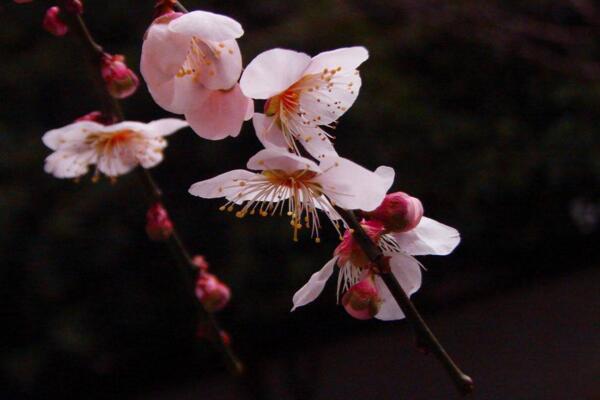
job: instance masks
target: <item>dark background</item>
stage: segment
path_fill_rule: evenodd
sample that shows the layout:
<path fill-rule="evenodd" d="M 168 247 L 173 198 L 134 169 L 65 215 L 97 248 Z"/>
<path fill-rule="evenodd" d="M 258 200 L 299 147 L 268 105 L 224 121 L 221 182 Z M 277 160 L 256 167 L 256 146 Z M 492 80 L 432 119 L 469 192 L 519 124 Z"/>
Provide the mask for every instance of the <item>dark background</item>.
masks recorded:
<path fill-rule="evenodd" d="M 355 106 L 342 118 L 336 132 L 338 153 L 372 169 L 380 165 L 394 166 L 397 176 L 393 189 L 406 191 L 422 199 L 427 215 L 459 229 L 464 241 L 450 257 L 424 257 L 424 286 L 413 298 L 458 363 L 476 380 L 478 399 L 600 399 L 599 253 L 600 103 L 600 3 L 585 0 L 527 1 L 334 0 L 291 2 L 274 1 L 188 1 L 184 5 L 226 14 L 240 21 L 247 32 L 239 41 L 246 65 L 258 53 L 276 46 L 314 53 L 345 46 L 365 45 L 371 57 L 360 69 L 364 84 Z M 244 379 L 230 378 L 211 344 L 195 338 L 197 320 L 166 246 L 147 241 L 144 231 L 146 204 L 135 173 L 120 178 L 117 183 L 57 180 L 43 172 L 43 160 L 50 152 L 40 140 L 44 132 L 99 107 L 79 45 L 75 37 L 54 38 L 40 28 L 47 1 L 22 5 L 4 1 L 0 10 L 0 231 L 2 335 L 0 399 L 40 398 L 263 399 L 449 399 L 457 397 L 440 364 L 416 351 L 406 322 L 355 321 L 336 305 L 333 284 L 312 304 L 289 314 L 292 294 L 329 259 L 338 239 L 327 226 L 320 246 L 305 238 L 294 244 L 287 219 L 238 218 L 217 211 L 222 202 L 201 200 L 186 194 L 189 184 L 242 166 L 260 147 L 248 123 L 239 137 L 211 143 L 186 130 L 170 137 L 165 161 L 151 171 L 166 193 L 166 203 L 188 246 L 207 257 L 214 271 L 233 289 L 232 303 L 218 316 L 248 368 Z M 152 16 L 152 1 L 85 1 L 85 17 L 94 35 L 110 53 L 123 53 L 137 72 L 142 38 Z M 144 86 L 122 105 L 129 120 L 148 121 L 169 115 L 153 103 Z"/>

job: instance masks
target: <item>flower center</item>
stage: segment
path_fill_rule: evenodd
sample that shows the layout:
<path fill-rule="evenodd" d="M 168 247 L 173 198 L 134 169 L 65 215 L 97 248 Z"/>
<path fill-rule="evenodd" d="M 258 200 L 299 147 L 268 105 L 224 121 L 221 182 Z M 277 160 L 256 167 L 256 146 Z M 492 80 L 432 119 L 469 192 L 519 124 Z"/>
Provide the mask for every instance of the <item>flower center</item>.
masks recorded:
<path fill-rule="evenodd" d="M 86 138 L 85 143 L 89 145 L 93 145 L 98 153 L 107 153 L 112 151 L 118 146 L 126 144 L 133 139 L 137 138 L 140 135 L 136 132 L 131 130 L 120 130 L 122 131 L 108 132 L 97 132 L 89 134 Z"/>
<path fill-rule="evenodd" d="M 239 191 L 231 197 L 227 203 L 220 207 L 220 211 L 233 211 L 235 204 L 242 206 L 236 213 L 237 217 L 242 218 L 248 214 L 253 215 L 258 211 L 258 215 L 265 216 L 278 214 L 282 215 L 287 204 L 286 214 L 291 218 L 290 223 L 293 229 L 293 240 L 298 242 L 298 231 L 304 227 L 311 229 L 311 235 L 317 243 L 320 242 L 319 231 L 321 225 L 317 211 L 319 209 L 323 210 L 330 216 L 338 216 L 331 203 L 323 194 L 321 183 L 313 181 L 318 174 L 307 169 L 290 172 L 277 169 L 266 170 L 249 180 L 234 180 L 235 187 L 239 187 Z M 338 220 L 331 219 L 338 232 L 340 231 Z"/>

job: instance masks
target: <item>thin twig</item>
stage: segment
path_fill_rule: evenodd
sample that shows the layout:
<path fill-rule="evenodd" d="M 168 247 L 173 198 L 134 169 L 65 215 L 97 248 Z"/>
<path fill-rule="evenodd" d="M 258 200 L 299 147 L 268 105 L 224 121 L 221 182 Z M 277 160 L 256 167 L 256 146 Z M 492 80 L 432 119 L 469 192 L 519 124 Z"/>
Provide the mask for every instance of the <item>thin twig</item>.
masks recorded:
<path fill-rule="evenodd" d="M 206 310 L 194 294 L 195 284 L 194 280 L 199 269 L 192 261 L 190 254 L 175 227 L 168 241 L 169 247 L 173 255 L 177 260 L 182 279 L 187 290 L 194 299 L 202 319 L 207 320 L 213 338 L 224 357 L 228 368 L 232 374 L 237 375 L 243 373 L 244 367 L 229 345 L 222 339 L 220 327 L 214 315 Z M 89 54 L 89 59 L 92 66 L 93 76 L 102 98 L 104 111 L 108 115 L 116 122 L 123 121 L 124 117 L 119 102 L 107 92 L 100 73 L 100 63 L 105 53 L 102 47 L 94 39 L 81 16 L 75 15 L 70 18 L 70 24 L 81 39 Z M 148 170 L 139 167 L 137 170 L 150 203 L 162 202 L 162 191 Z"/>
<path fill-rule="evenodd" d="M 383 253 L 372 241 L 362 228 L 359 222 L 353 212 L 345 209 L 335 208 L 353 231 L 353 237 L 372 263 L 377 265 L 381 278 L 404 313 L 407 319 L 413 328 L 417 339 L 417 345 L 423 349 L 434 354 L 446 369 L 452 379 L 454 384 L 462 395 L 467 395 L 473 392 L 474 386 L 473 380 L 461 370 L 451 358 L 437 339 L 424 320 L 393 274 L 389 270 L 384 259 Z"/>

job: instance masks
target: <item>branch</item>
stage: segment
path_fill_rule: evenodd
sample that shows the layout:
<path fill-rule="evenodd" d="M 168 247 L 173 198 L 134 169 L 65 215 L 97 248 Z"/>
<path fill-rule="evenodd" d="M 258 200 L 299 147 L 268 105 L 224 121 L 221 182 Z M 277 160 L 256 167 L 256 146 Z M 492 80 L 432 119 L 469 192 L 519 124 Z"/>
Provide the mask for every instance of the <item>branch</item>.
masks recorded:
<path fill-rule="evenodd" d="M 446 369 L 456 387 L 461 394 L 465 396 L 473 392 L 474 388 L 473 380 L 469 376 L 462 372 L 448 354 L 432 332 L 412 302 L 404 291 L 395 277 L 390 271 L 384 260 L 383 252 L 372 241 L 362 228 L 354 213 L 351 211 L 336 207 L 336 210 L 342 217 L 353 231 L 353 236 L 358 244 L 367 256 L 378 268 L 380 272 L 379 274 L 415 331 L 417 346 L 434 354 Z"/>
<path fill-rule="evenodd" d="M 179 270 L 186 289 L 194 299 L 201 317 L 208 322 L 211 334 L 225 359 L 228 368 L 232 374 L 239 375 L 243 373 L 244 367 L 231 348 L 223 339 L 221 335 L 221 330 L 216 319 L 212 313 L 208 312 L 194 294 L 195 286 L 194 280 L 199 268 L 193 263 L 189 252 L 181 239 L 174 225 L 173 232 L 168 241 L 169 247 L 174 257 L 178 262 Z M 80 15 L 71 15 L 68 19 L 71 27 L 80 38 L 88 53 L 88 58 L 93 71 L 92 75 L 101 96 L 103 105 L 103 111 L 117 121 L 123 121 L 124 117 L 119 102 L 108 93 L 100 73 L 100 63 L 104 54 L 103 48 L 94 40 L 83 19 Z M 149 171 L 138 167 L 137 172 L 141 180 L 150 203 L 162 202 L 162 191 L 152 177 Z"/>

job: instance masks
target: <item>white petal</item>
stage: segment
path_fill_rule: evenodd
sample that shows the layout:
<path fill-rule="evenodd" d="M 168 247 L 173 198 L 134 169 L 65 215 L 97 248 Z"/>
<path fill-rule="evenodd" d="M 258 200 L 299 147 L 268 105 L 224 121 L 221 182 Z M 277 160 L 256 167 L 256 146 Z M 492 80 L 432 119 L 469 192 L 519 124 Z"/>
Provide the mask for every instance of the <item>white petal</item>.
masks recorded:
<path fill-rule="evenodd" d="M 293 307 L 291 311 L 293 311 L 298 307 L 308 304 L 316 299 L 322 291 L 327 281 L 332 274 L 338 257 L 334 257 L 325 264 L 323 268 L 312 275 L 306 284 L 295 293 L 293 297 Z"/>
<path fill-rule="evenodd" d="M 407 295 L 411 295 L 419 289 L 421 284 L 421 274 L 420 265 L 413 257 L 400 253 L 385 253 L 391 256 L 390 261 L 391 271 Z M 404 318 L 405 316 L 403 312 L 383 281 L 379 276 L 376 276 L 375 281 L 382 304 L 380 305 L 380 309 L 375 318 L 382 320 L 395 320 Z"/>
<path fill-rule="evenodd" d="M 255 99 L 267 99 L 284 91 L 302 77 L 304 71 L 312 59 L 306 54 L 290 50 L 280 49 L 272 49 L 259 54 L 245 69 L 240 80 L 242 90 L 246 96 Z"/>
<path fill-rule="evenodd" d="M 89 165 L 95 163 L 95 153 L 92 149 L 82 153 L 76 152 L 58 150 L 47 157 L 45 161 L 44 171 L 58 178 L 75 178 L 83 175 L 88 172 Z"/>
<path fill-rule="evenodd" d="M 260 151 L 248 160 L 247 166 L 249 169 L 260 170 L 273 170 L 277 169 L 289 172 L 298 171 L 307 169 L 319 173 L 322 171 L 317 164 L 308 159 L 288 152 L 287 150 L 276 147 L 272 147 Z"/>
<path fill-rule="evenodd" d="M 287 149 L 288 147 L 281 130 L 276 122 L 275 117 L 269 117 L 261 113 L 255 113 L 253 117 L 253 125 L 258 139 L 265 148 L 270 148 L 275 147 L 283 149 Z"/>
<path fill-rule="evenodd" d="M 394 233 L 392 234 L 398 243 L 401 249 L 411 255 L 446 255 L 452 252 L 460 242 L 460 235 L 458 231 L 453 228 L 426 217 L 422 217 L 421 221 L 413 230 L 402 233 Z"/>
<path fill-rule="evenodd" d="M 198 182 L 192 185 L 188 190 L 190 194 L 205 198 L 215 198 L 233 196 L 240 192 L 242 188 L 239 182 L 247 181 L 253 179 L 257 174 L 244 170 L 233 170 L 210 179 Z"/>
<path fill-rule="evenodd" d="M 317 127 L 305 127 L 297 140 L 311 156 L 319 160 L 329 157 L 337 157 L 338 155 L 331 141 L 322 129 Z"/>
<path fill-rule="evenodd" d="M 325 68 L 332 69 L 340 67 L 342 71 L 349 70 L 354 70 L 368 59 L 369 55 L 366 48 L 359 46 L 343 48 L 330 51 L 323 52 L 312 58 L 311 62 L 305 72 L 307 74 L 321 73 Z"/>
<path fill-rule="evenodd" d="M 103 125 L 92 121 L 80 121 L 69 124 L 63 127 L 51 130 L 45 133 L 42 138 L 43 143 L 53 151 L 66 144 L 72 143 L 74 141 L 82 141 L 91 132 L 101 131 L 104 127 Z"/>
<path fill-rule="evenodd" d="M 205 11 L 194 11 L 185 14 L 169 23 L 168 27 L 172 32 L 176 32 L 190 37 L 195 36 L 204 40 L 221 41 L 238 38 L 242 36 L 244 32 L 241 25 L 233 19 L 226 16 Z"/>
<path fill-rule="evenodd" d="M 342 208 L 351 209 L 359 209 L 367 211 L 373 210 L 380 205 L 389 187 L 389 177 L 382 177 L 347 159 L 339 157 L 325 157 L 320 164 L 321 169 L 325 172 L 317 179 L 323 185 L 323 192 L 334 202 Z M 385 170 L 388 174 L 390 170 Z"/>
<path fill-rule="evenodd" d="M 160 119 L 149 123 L 146 128 L 149 137 L 159 137 L 166 136 L 170 135 L 179 130 L 190 125 L 185 120 L 173 118 L 166 118 L 164 119 Z"/>

